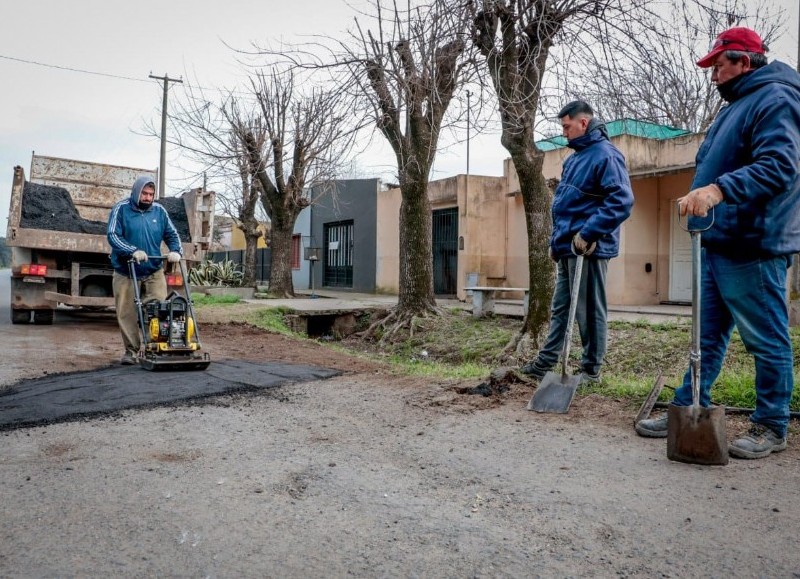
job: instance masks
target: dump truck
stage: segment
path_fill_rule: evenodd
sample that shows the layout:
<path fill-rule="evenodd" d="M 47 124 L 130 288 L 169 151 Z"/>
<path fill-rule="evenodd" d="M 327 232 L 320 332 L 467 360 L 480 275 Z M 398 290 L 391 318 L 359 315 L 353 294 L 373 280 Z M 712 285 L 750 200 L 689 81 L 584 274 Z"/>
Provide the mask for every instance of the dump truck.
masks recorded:
<path fill-rule="evenodd" d="M 116 202 L 129 197 L 133 183 L 138 176 L 149 175 L 157 183 L 157 171 L 38 155 L 33 153 L 28 179 L 20 165 L 14 168 L 6 242 L 11 251 L 10 315 L 13 324 L 52 324 L 56 308 L 76 308 L 89 311 L 106 310 L 114 307 L 112 284 L 113 271 L 110 261 L 110 249 L 106 236 L 106 224 L 110 210 Z M 157 199 L 167 210 L 180 235 L 184 256 L 189 264 L 203 260 L 212 239 L 215 193 L 201 188 L 188 191 L 179 196 Z"/>

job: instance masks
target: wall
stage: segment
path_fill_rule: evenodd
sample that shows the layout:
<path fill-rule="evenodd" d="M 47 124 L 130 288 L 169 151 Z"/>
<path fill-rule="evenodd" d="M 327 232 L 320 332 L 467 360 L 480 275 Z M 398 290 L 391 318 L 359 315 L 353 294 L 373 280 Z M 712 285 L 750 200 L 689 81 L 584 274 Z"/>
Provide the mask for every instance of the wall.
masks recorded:
<path fill-rule="evenodd" d="M 353 220 L 353 282 L 352 291 L 372 292 L 376 290 L 376 270 L 377 252 L 376 248 L 377 224 L 377 201 L 380 184 L 380 179 L 347 179 L 334 181 L 332 188 L 327 191 L 315 190 L 314 198 L 321 193 L 311 207 L 311 234 L 314 246 L 323 247 L 324 224 L 328 223 Z M 315 267 L 316 287 L 322 287 L 324 256 Z"/>
<path fill-rule="evenodd" d="M 240 228 L 233 223 L 230 232 L 230 240 L 227 248 L 231 250 L 236 250 L 245 249 L 246 245 L 244 233 Z M 260 224 L 259 228 L 262 232 L 262 236 L 257 240 L 257 249 L 263 249 L 267 247 L 266 238 L 269 234 L 269 227 L 265 224 Z"/>
<path fill-rule="evenodd" d="M 688 192 L 694 172 L 694 157 L 704 135 L 694 135 L 661 141 L 621 134 L 611 140 L 624 154 L 631 179 L 635 202 L 631 217 L 622 225 L 620 237 L 620 256 L 610 261 L 607 280 L 607 296 L 610 304 L 627 305 L 651 305 L 669 300 L 670 243 L 671 213 L 674 208 L 674 200 Z M 526 233 L 518 179 L 511 160 L 507 159 L 504 163 L 508 191 L 517 192 L 518 207 L 513 208 L 512 224 L 518 222 L 521 228 L 521 242 L 525 244 Z M 563 161 L 573 152 L 565 147 L 546 152 L 543 167 L 544 178 L 560 178 Z M 509 256 L 512 270 L 527 273 L 527 254 Z M 645 270 L 650 263 L 650 272 Z"/>
<path fill-rule="evenodd" d="M 477 283 L 481 285 L 491 284 L 511 286 L 514 272 L 510 272 L 507 247 L 514 242 L 513 236 L 518 235 L 516 227 L 511 223 L 514 200 L 506 195 L 506 177 L 498 177 L 458 175 L 428 183 L 428 195 L 432 210 L 444 209 L 457 206 L 459 210 L 458 236 L 463 239 L 463 248 L 458 251 L 457 296 L 462 300 L 467 296 L 464 290 L 469 274 L 474 272 L 479 275 Z M 378 291 L 396 294 L 399 290 L 399 216 L 402 197 L 399 187 L 379 192 L 377 212 L 378 221 L 381 225 L 377 233 L 378 252 L 376 270 Z"/>
<path fill-rule="evenodd" d="M 399 294 L 399 221 L 400 209 L 402 198 L 398 187 L 380 191 L 377 196 L 376 219 L 380 225 L 376 232 L 376 290 L 381 293 Z M 462 266 L 459 259 L 459 268 Z"/>
<path fill-rule="evenodd" d="M 304 258 L 305 248 L 311 245 L 311 206 L 305 208 L 299 213 L 294 226 L 293 234 L 297 234 L 301 235 L 300 262 L 300 269 L 292 270 L 292 276 L 293 288 L 296 290 L 305 290 L 311 288 L 310 266 L 310 262 Z M 315 272 L 317 279 L 321 279 L 319 271 L 320 267 L 318 265 Z"/>

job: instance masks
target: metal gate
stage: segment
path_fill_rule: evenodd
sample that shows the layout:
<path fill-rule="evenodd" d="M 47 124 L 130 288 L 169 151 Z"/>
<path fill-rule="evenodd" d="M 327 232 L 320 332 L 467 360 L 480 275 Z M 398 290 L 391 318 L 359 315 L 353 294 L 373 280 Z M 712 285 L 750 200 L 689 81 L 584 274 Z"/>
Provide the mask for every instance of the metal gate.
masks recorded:
<path fill-rule="evenodd" d="M 323 287 L 345 287 L 352 288 L 353 284 L 353 220 L 324 224 L 324 243 L 323 248 L 324 268 Z"/>
<path fill-rule="evenodd" d="M 439 295 L 455 295 L 457 290 L 458 229 L 458 207 L 432 211 L 432 242 L 433 260 L 434 294 Z"/>

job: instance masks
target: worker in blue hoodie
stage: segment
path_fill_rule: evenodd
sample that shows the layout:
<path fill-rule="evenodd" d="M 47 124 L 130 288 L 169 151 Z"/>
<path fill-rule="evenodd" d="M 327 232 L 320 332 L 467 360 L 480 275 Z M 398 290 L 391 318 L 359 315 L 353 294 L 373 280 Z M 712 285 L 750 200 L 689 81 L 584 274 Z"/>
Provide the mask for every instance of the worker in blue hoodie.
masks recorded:
<path fill-rule="evenodd" d="M 679 214 L 688 216 L 689 228 L 711 228 L 702 233 L 700 404 L 706 408 L 711 404 L 710 389 L 719 374 L 734 325 L 755 362 L 756 403 L 748 433 L 729 444 L 730 455 L 754 460 L 785 449 L 793 384 L 793 352 L 789 334 L 786 284 L 791 255 L 800 251 L 800 73 L 781 62 L 767 63 L 767 48 L 755 31 L 737 26 L 721 33 L 712 44 L 710 52 L 697 63 L 702 68 L 711 68 L 711 78 L 726 104 L 718 114 L 696 156 L 696 172 L 689 193 L 679 200 Z M 638 422 L 635 430 L 644 437 L 666 437 L 669 431 L 666 415 Z M 692 403 L 691 376 L 688 370 L 681 387 L 677 389 L 672 404 L 686 406 Z"/>
<path fill-rule="evenodd" d="M 522 367 L 520 371 L 538 380 L 556 366 L 566 334 L 571 292 L 577 254 L 585 255 L 576 314 L 583 348 L 581 382 L 599 382 L 607 340 L 607 304 L 605 287 L 608 260 L 617 256 L 619 251 L 620 226 L 631 214 L 634 198 L 623 154 L 609 141 L 604 125 L 595 119 L 592 107 L 584 101 L 572 101 L 558 113 L 563 133 L 574 152 L 563 163 L 561 180 L 555 190 L 552 208 L 553 230 L 550 245 L 550 255 L 557 263 L 557 276 L 551 307 L 551 317 L 548 335 L 536 358 Z"/>
<path fill-rule="evenodd" d="M 138 326 L 138 315 L 134 300 L 134 290 L 128 264 L 133 261 L 140 288 L 142 303 L 151 299 L 164 300 L 167 295 L 167 286 L 161 259 L 154 259 L 153 256 L 161 256 L 161 243 L 165 243 L 169 250 L 167 260 L 172 263 L 180 261 L 182 254 L 180 237 L 165 208 L 155 201 L 155 184 L 150 177 L 138 177 L 134 183 L 130 197 L 117 203 L 111 210 L 107 228 L 107 238 L 112 250 L 111 261 L 114 269 L 113 284 L 117 320 L 120 328 L 125 349 L 121 362 L 125 365 L 136 364 L 141 342 Z"/>

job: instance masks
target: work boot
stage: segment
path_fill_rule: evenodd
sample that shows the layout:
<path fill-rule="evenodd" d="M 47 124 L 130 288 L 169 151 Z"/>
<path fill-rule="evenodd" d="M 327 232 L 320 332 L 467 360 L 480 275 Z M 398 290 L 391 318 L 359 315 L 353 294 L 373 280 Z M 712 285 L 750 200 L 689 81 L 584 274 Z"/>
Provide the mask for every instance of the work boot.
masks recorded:
<path fill-rule="evenodd" d="M 579 383 L 581 387 L 594 385 L 599 384 L 601 380 L 599 372 L 595 374 L 590 373 L 586 371 L 582 371 L 580 375 L 580 381 Z"/>
<path fill-rule="evenodd" d="M 734 457 L 748 459 L 758 459 L 768 456 L 770 453 L 784 451 L 787 447 L 786 437 L 780 437 L 771 429 L 761 424 L 754 423 L 743 437 L 735 440 L 729 445 L 729 454 Z"/>
<path fill-rule="evenodd" d="M 547 372 L 551 370 L 551 368 L 544 368 L 538 364 L 538 360 L 534 360 L 525 364 L 520 368 L 520 372 L 528 376 L 537 380 L 541 380 Z"/>
<path fill-rule="evenodd" d="M 668 418 L 667 414 L 664 414 L 657 418 L 651 418 L 642 420 L 635 424 L 635 430 L 640 436 L 652 438 L 666 438 L 668 434 Z"/>
<path fill-rule="evenodd" d="M 120 361 L 121 365 L 135 365 L 136 363 L 136 357 L 130 352 L 126 351 Z"/>

